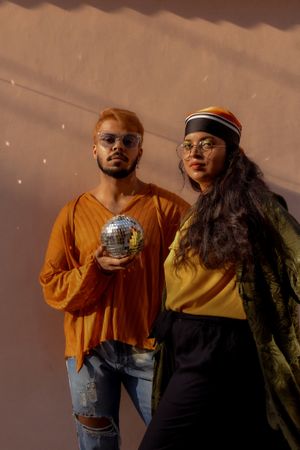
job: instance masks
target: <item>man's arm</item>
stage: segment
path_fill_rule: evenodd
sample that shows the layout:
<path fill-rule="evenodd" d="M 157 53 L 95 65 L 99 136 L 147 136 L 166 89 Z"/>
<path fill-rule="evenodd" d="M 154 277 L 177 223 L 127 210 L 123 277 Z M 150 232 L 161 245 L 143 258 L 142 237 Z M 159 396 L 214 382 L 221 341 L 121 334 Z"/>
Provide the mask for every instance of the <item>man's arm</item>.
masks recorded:
<path fill-rule="evenodd" d="M 69 223 L 68 207 L 64 207 L 55 222 L 51 233 L 43 267 L 40 274 L 40 282 L 42 286 L 45 300 L 49 305 L 57 309 L 72 312 L 82 309 L 97 303 L 111 281 L 113 277 L 100 270 L 94 255 L 95 254 L 91 254 L 83 265 L 79 265 L 73 248 Z"/>

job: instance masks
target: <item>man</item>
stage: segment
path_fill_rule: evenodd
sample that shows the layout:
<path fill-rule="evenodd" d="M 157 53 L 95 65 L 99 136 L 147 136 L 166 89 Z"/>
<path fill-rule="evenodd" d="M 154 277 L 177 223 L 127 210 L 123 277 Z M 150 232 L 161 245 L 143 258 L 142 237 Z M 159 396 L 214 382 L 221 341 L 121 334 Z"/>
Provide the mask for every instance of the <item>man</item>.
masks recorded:
<path fill-rule="evenodd" d="M 80 450 L 114 450 L 119 448 L 119 411 L 121 384 L 125 387 L 138 412 L 146 424 L 150 422 L 153 361 L 153 341 L 148 338 L 152 324 L 160 309 L 162 288 L 164 283 L 163 272 L 163 263 L 180 222 L 181 217 L 189 207 L 188 203 L 176 195 L 154 185 L 145 183 L 136 176 L 136 167 L 142 155 L 143 127 L 135 113 L 119 109 L 105 109 L 100 115 L 94 131 L 93 155 L 100 170 L 100 182 L 97 187 L 68 203 L 61 211 L 54 224 L 40 278 L 46 302 L 51 306 L 66 313 L 64 323 L 66 342 L 65 354 Z M 99 243 L 100 230 L 107 221 L 117 214 L 124 214 L 136 218 L 144 228 L 145 242 L 143 251 L 135 256 L 119 258 L 110 257 Z"/>

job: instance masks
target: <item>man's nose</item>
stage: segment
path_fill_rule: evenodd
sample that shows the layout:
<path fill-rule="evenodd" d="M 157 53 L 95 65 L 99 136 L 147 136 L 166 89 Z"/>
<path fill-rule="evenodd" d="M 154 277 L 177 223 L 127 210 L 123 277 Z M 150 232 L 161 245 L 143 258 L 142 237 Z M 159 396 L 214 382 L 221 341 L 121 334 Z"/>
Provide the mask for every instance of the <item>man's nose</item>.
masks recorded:
<path fill-rule="evenodd" d="M 124 149 L 123 139 L 120 137 L 116 137 L 115 141 L 113 145 L 113 149 Z"/>

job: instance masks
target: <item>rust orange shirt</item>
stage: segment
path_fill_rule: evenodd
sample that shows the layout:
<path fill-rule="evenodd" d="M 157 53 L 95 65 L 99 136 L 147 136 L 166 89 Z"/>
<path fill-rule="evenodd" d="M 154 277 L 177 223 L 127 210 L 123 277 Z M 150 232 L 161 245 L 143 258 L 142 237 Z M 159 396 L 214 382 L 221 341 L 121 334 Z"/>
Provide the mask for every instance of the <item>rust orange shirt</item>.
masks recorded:
<path fill-rule="evenodd" d="M 46 302 L 51 306 L 65 312 L 64 328 L 66 340 L 65 356 L 76 356 L 78 370 L 81 366 L 84 354 L 104 340 L 116 340 L 143 348 L 153 348 L 153 342 L 148 337 L 153 322 L 160 309 L 162 288 L 164 283 L 163 263 L 168 253 L 168 248 L 172 241 L 182 218 L 189 206 L 187 202 L 173 193 L 149 183 L 140 194 L 134 196 L 120 213 L 134 217 L 140 222 L 144 230 L 145 243 L 143 251 L 135 258 L 134 264 L 130 269 L 116 272 L 112 275 L 106 275 L 99 270 L 94 261 L 93 254 L 99 243 L 100 230 L 106 221 L 112 218 L 114 214 L 107 209 L 90 193 L 85 193 L 62 208 L 53 226 L 43 267 L 40 274 L 40 280 Z"/>

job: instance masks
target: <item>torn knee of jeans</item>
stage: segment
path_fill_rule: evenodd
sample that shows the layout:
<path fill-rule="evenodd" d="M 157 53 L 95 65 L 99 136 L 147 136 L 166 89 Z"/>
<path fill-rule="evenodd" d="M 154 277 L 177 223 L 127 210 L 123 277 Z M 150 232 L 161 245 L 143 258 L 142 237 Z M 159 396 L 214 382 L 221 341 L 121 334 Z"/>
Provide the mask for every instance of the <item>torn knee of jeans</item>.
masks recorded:
<path fill-rule="evenodd" d="M 114 428 L 113 420 L 107 417 L 97 417 L 83 416 L 76 414 L 75 416 L 78 421 L 83 425 L 89 428 L 91 428 L 100 431 L 106 431 L 104 432 L 112 431 Z"/>

